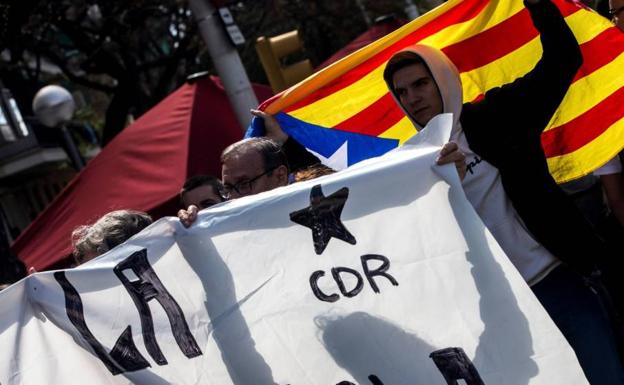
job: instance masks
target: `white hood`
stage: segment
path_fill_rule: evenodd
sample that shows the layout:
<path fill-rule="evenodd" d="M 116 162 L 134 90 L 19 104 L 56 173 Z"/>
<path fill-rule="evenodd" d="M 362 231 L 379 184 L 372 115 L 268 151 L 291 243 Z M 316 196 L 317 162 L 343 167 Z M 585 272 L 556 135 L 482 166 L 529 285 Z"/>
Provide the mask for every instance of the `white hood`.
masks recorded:
<path fill-rule="evenodd" d="M 438 87 L 443 103 L 443 113 L 453 113 L 453 131 L 459 130 L 458 120 L 462 109 L 463 96 L 462 85 L 457 68 L 443 52 L 435 48 L 424 45 L 415 45 L 399 52 L 413 52 L 423 59 L 430 71 Z M 410 119 L 419 132 L 423 127 L 413 119 L 401 104 L 394 90 L 393 85 L 388 82 L 387 85 L 395 100 L 404 112 Z"/>

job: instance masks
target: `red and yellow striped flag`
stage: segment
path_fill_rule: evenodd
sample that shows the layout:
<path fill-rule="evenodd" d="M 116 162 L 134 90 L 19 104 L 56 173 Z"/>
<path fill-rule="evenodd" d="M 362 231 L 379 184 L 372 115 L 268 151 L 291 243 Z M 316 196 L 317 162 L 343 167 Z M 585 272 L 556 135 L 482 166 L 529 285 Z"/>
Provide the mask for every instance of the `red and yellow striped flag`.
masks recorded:
<path fill-rule="evenodd" d="M 528 12 L 520 0 L 452 0 L 390 34 L 335 63 L 264 103 L 261 108 L 275 115 L 287 132 L 307 147 L 328 158 L 347 142 L 348 146 L 348 165 L 368 157 L 378 155 L 403 143 L 417 131 L 395 103 L 382 78 L 385 63 L 395 52 L 417 43 L 434 46 L 446 53 L 460 71 L 465 102 L 477 99 L 489 89 L 508 83 L 530 71 L 541 57 L 541 44 Z M 624 34 L 603 17 L 573 1 L 553 0 L 571 28 L 582 50 L 584 61 L 561 105 L 542 134 L 542 141 L 551 172 L 557 181 L 562 182 L 587 174 L 616 155 L 624 146 Z"/>

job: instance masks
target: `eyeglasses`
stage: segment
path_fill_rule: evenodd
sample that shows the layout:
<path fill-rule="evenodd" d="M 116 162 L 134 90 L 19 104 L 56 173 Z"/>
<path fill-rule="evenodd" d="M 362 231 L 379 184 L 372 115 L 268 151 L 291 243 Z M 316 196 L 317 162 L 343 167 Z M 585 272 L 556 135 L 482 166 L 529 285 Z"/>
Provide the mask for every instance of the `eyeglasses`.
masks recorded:
<path fill-rule="evenodd" d="M 274 167 L 255 177 L 250 179 L 239 182 L 233 185 L 226 182 L 223 187 L 223 194 L 226 199 L 230 199 L 233 190 L 239 195 L 242 196 L 249 194 L 253 188 L 253 183 L 260 178 L 274 171 L 278 167 Z"/>
<path fill-rule="evenodd" d="M 624 12 L 624 6 L 622 6 L 617 8 L 611 9 L 610 8 L 609 13 L 612 18 L 614 18 L 618 17 L 618 13 L 619 15 L 623 10 Z"/>

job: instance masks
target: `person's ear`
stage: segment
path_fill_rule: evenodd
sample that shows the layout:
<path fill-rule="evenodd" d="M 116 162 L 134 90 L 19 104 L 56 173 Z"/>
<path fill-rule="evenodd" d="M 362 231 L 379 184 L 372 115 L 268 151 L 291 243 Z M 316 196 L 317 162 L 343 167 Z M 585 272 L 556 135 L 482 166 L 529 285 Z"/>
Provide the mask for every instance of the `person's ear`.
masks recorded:
<path fill-rule="evenodd" d="M 288 168 L 284 165 L 282 165 L 275 169 L 276 176 L 278 180 L 281 185 L 287 185 L 288 183 Z"/>

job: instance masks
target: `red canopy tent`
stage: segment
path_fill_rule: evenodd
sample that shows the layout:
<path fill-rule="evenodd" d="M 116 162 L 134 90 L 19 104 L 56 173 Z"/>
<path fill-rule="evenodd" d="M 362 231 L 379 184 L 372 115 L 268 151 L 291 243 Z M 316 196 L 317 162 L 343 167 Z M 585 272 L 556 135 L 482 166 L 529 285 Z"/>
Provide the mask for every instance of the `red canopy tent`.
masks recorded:
<path fill-rule="evenodd" d="M 217 78 L 205 76 L 185 84 L 117 135 L 66 187 L 55 199 L 21 234 L 11 247 L 27 266 L 42 270 L 61 265 L 71 253 L 70 234 L 77 226 L 91 223 L 108 212 L 119 209 L 132 209 L 149 212 L 155 217 L 174 215 L 177 209 L 177 195 L 183 183 L 188 177 L 199 174 L 208 174 L 220 176 L 220 154 L 226 146 L 242 138 L 243 133 L 230 106 L 224 90 Z M 254 90 L 259 100 L 265 100 L 272 95 L 269 87 L 255 85 Z"/>

